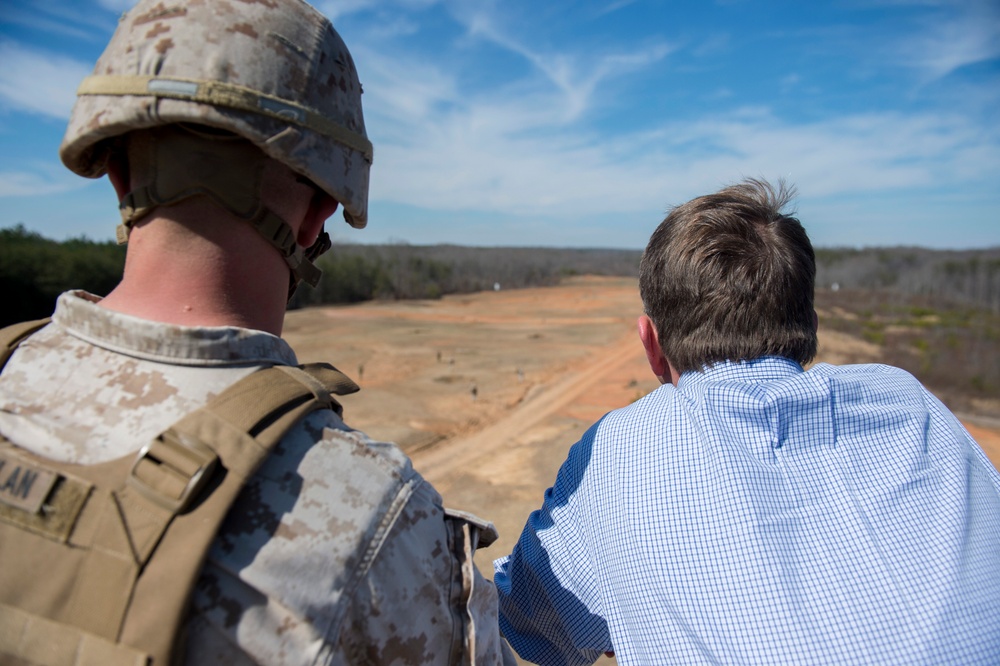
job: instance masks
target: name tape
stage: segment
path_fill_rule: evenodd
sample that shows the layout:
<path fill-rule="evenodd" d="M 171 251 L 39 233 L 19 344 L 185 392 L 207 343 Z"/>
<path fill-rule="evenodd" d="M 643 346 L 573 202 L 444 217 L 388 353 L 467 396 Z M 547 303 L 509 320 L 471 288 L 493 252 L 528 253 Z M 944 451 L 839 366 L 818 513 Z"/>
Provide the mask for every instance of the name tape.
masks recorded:
<path fill-rule="evenodd" d="M 5 451 L 0 451 L 0 503 L 33 514 L 40 514 L 42 506 L 58 479 L 58 473 L 35 464 L 30 463 Z"/>

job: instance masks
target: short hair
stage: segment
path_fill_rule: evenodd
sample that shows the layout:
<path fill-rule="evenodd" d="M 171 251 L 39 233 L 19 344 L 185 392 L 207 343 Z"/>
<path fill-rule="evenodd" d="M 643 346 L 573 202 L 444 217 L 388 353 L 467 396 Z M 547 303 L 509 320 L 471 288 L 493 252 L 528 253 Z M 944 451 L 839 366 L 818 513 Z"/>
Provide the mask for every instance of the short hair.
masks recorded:
<path fill-rule="evenodd" d="M 640 262 L 640 292 L 645 311 L 655 325 L 664 354 L 678 373 L 702 369 L 715 363 L 749 361 L 765 356 L 782 356 L 806 364 L 815 356 L 817 345 L 813 304 L 816 254 L 800 221 L 782 211 L 794 196 L 794 189 L 780 182 L 777 189 L 764 180 L 748 179 L 713 194 L 696 198 L 673 209 L 653 233 Z"/>

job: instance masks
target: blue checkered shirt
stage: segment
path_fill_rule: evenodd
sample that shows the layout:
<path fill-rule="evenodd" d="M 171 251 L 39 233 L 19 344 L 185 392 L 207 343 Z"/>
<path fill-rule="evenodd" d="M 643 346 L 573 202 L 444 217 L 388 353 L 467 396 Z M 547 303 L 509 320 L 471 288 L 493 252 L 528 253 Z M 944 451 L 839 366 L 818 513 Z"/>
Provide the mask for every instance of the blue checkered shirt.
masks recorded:
<path fill-rule="evenodd" d="M 908 373 L 884 365 L 816 366 L 806 371 L 790 360 L 768 357 L 752 362 L 719 364 L 703 373 L 690 372 L 627 407 L 607 414 L 572 448 L 540 510 L 532 513 L 512 554 L 495 562 L 503 633 L 522 658 L 541 664 L 591 664 L 605 651 L 615 651 L 619 664 L 1000 664 L 1000 475 L 955 417 Z"/>

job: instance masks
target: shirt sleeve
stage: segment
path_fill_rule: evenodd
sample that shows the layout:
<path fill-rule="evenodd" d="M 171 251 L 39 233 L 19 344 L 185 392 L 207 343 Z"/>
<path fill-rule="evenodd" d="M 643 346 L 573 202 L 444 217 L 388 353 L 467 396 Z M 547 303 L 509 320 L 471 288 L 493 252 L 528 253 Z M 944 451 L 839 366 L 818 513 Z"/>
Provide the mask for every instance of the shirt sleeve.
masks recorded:
<path fill-rule="evenodd" d="M 513 655 L 498 631 L 496 591 L 492 583 L 481 576 L 472 561 L 478 542 L 478 526 L 461 517 L 446 513 L 440 503 L 440 496 L 428 483 L 421 482 L 400 512 L 366 575 L 348 605 L 331 663 L 396 665 L 493 664 L 514 665 Z"/>
<path fill-rule="evenodd" d="M 586 531 L 586 525 L 578 519 L 580 504 L 584 502 L 579 491 L 590 458 L 594 429 L 572 448 L 557 477 L 555 484 L 546 491 L 542 507 L 531 514 L 511 554 L 494 562 L 495 574 L 494 579 L 499 597 L 501 632 L 521 658 L 543 665 L 577 665 L 592 664 L 604 653 L 612 650 L 608 628 L 602 612 L 603 604 Z"/>

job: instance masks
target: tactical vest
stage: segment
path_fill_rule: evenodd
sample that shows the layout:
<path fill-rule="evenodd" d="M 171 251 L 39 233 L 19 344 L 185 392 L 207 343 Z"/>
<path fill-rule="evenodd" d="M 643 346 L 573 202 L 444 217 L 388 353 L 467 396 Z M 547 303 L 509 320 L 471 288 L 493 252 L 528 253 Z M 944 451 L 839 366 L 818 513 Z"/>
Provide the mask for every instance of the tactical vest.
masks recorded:
<path fill-rule="evenodd" d="M 192 591 L 212 541 L 237 494 L 281 438 L 300 419 L 316 409 L 342 410 L 331 394 L 342 395 L 358 391 L 356 384 L 327 363 L 296 367 L 278 366 L 263 368 L 236 382 L 201 408 L 178 421 L 134 454 L 96 465 L 61 464 L 32 454 L 0 437 L 0 664 L 101 666 L 179 663 L 183 655 L 183 628 Z M 20 341 L 45 324 L 47 320 L 0 329 L 0 371 Z"/>

